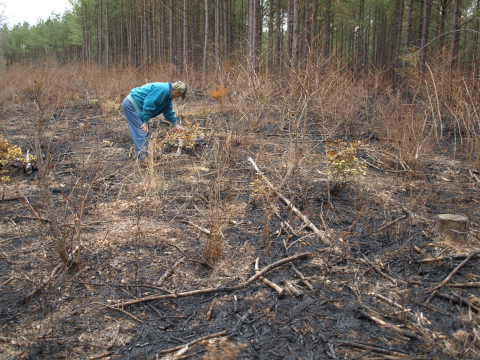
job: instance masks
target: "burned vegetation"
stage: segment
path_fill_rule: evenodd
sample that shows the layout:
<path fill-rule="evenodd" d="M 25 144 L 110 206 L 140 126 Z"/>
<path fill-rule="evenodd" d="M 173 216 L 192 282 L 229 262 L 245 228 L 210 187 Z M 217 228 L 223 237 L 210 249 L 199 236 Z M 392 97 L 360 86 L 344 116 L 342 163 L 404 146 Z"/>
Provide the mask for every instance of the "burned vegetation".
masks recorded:
<path fill-rule="evenodd" d="M 3 135 L 25 153 L 35 154 L 31 174 L 25 171 L 26 164 L 14 159 L 4 161 L 1 203 L 0 318 L 0 349 L 2 358 L 137 359 L 478 359 L 480 352 L 479 187 L 477 130 L 439 119 L 433 110 L 424 118 L 428 102 L 401 100 L 387 92 L 358 99 L 360 82 L 350 87 L 332 85 L 316 95 L 301 83 L 282 93 L 274 85 L 268 89 L 227 82 L 220 101 L 199 90 L 185 103 L 176 104 L 177 115 L 183 118 L 184 132 L 176 137 L 160 118 L 152 122 L 148 167 L 140 168 L 134 157 L 125 120 L 115 105 L 92 95 L 67 97 L 53 102 L 48 87 L 26 95 L 3 113 Z M 442 224 L 440 214 L 464 215 L 446 219 Z"/>

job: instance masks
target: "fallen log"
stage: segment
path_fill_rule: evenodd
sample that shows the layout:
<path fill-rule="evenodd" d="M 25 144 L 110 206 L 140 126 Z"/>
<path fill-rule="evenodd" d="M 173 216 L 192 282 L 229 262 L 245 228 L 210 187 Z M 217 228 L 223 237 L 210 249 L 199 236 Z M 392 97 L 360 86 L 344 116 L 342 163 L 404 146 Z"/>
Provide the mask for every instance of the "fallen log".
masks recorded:
<path fill-rule="evenodd" d="M 194 345 L 202 341 L 217 337 L 219 337 L 227 335 L 227 330 L 224 330 L 224 331 L 209 335 L 199 338 L 188 343 L 173 348 L 162 350 L 157 354 L 159 355 L 163 355 L 167 354 L 184 349 L 185 348 L 190 348 Z"/>
<path fill-rule="evenodd" d="M 436 296 L 440 298 L 462 306 L 463 305 L 467 306 L 474 310 L 478 313 L 480 312 L 480 309 L 474 305 L 467 299 L 466 299 L 455 293 L 451 293 L 455 296 L 451 296 L 447 294 L 443 294 L 439 292 L 436 292 Z"/>
<path fill-rule="evenodd" d="M 397 285 L 397 281 L 395 279 L 384 273 L 374 264 L 368 260 L 368 258 L 363 255 L 364 258 L 367 263 L 368 264 L 372 267 L 380 274 L 384 277 L 391 281 L 394 285 Z"/>
<path fill-rule="evenodd" d="M 260 175 L 265 182 L 289 208 L 291 208 L 296 215 L 300 217 L 305 224 L 307 224 L 307 227 L 315 233 L 325 245 L 330 246 L 331 242 L 325 234 L 325 233 L 321 231 L 301 212 L 282 194 L 276 190 L 274 186 L 271 183 L 263 174 L 259 169 L 253 159 L 250 156 L 247 160 L 251 163 L 258 175 Z"/>
<path fill-rule="evenodd" d="M 441 284 L 434 288 L 428 291 L 427 292 L 427 293 L 434 292 L 444 286 L 453 276 L 456 272 L 467 263 L 475 256 L 480 252 L 480 251 L 477 251 L 472 253 L 461 263 L 443 280 Z"/>
<path fill-rule="evenodd" d="M 466 253 L 463 254 L 460 254 L 445 256 L 434 258 L 430 258 L 419 260 L 418 263 L 426 263 L 440 261 L 452 259 L 464 259 L 468 257 L 470 255 Z M 477 257 L 478 257 L 479 254 L 478 253 L 474 256 Z"/>
<path fill-rule="evenodd" d="M 157 286 L 161 286 L 165 280 L 173 274 L 175 270 L 174 270 L 180 263 L 184 261 L 185 257 L 183 257 L 178 261 L 170 268 L 167 270 L 166 270 L 157 283 Z"/>
<path fill-rule="evenodd" d="M 300 299 L 303 298 L 303 294 L 292 282 L 288 281 L 287 280 L 286 285 L 287 289 L 296 297 Z"/>
<path fill-rule="evenodd" d="M 118 306 L 122 305 L 124 306 L 131 305 L 144 302 L 162 299 L 184 297 L 196 295 L 201 294 L 221 292 L 231 292 L 242 289 L 248 286 L 258 279 L 262 276 L 269 271 L 286 263 L 288 263 L 298 259 L 304 259 L 309 258 L 313 255 L 310 253 L 301 253 L 278 261 L 267 266 L 261 270 L 244 283 L 240 285 L 232 287 L 224 287 L 210 288 L 197 290 L 193 290 L 185 292 L 170 294 L 156 294 L 141 298 L 136 299 L 129 301 L 120 303 L 118 302 L 114 305 Z"/>
<path fill-rule="evenodd" d="M 260 280 L 271 288 L 278 293 L 278 297 L 281 299 L 285 297 L 285 293 L 284 289 L 279 286 L 278 285 L 263 277 L 260 277 L 259 280 Z M 257 273 L 259 270 L 259 258 L 257 258 L 255 262 L 255 272 Z"/>
<path fill-rule="evenodd" d="M 368 345 L 352 342 L 341 342 L 340 341 L 339 346 L 349 346 L 358 348 L 366 350 L 370 350 L 378 353 L 395 356 L 399 357 L 403 357 L 405 358 L 409 356 L 397 351 L 392 351 Z"/>
<path fill-rule="evenodd" d="M 297 275 L 300 279 L 303 284 L 311 291 L 314 291 L 314 288 L 310 282 L 305 278 L 301 272 L 292 265 L 292 269 Z"/>
<path fill-rule="evenodd" d="M 360 313 L 364 316 L 377 323 L 382 326 L 386 327 L 396 332 L 404 337 L 412 339 L 416 339 L 417 335 L 413 333 L 399 328 L 382 320 L 377 318 L 372 315 L 368 314 L 365 310 L 360 310 Z"/>

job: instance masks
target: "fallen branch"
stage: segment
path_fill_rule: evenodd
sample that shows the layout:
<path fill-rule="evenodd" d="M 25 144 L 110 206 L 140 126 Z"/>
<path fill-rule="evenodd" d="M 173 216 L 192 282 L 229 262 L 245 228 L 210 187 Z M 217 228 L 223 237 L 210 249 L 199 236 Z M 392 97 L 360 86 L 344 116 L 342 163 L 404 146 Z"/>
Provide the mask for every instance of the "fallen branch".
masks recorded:
<path fill-rule="evenodd" d="M 122 312 L 124 314 L 143 324 L 144 322 L 133 315 L 118 307 L 116 307 L 104 304 L 97 302 L 92 302 L 92 304 L 96 304 L 101 305 L 110 309 Z"/>
<path fill-rule="evenodd" d="M 480 183 L 480 179 L 475 175 L 471 169 L 469 169 L 469 173 L 473 179 L 474 178 L 478 183 Z"/>
<path fill-rule="evenodd" d="M 365 261 L 372 267 L 380 274 L 384 277 L 391 281 L 394 285 L 397 285 L 397 281 L 395 279 L 384 273 L 374 264 L 371 262 L 364 256 Z"/>
<path fill-rule="evenodd" d="M 389 304 L 402 310 L 403 311 L 408 312 L 406 311 L 411 311 L 410 309 L 406 309 L 401 305 L 386 297 L 380 294 L 375 293 L 371 292 L 373 293 L 368 293 L 368 295 L 373 296 L 388 303 Z"/>
<path fill-rule="evenodd" d="M 400 357 L 406 357 L 408 356 L 404 354 L 396 351 L 392 351 L 380 348 L 362 344 L 351 342 L 341 342 L 340 341 L 339 346 L 349 346 L 366 350 L 370 350 L 379 353 Z"/>
<path fill-rule="evenodd" d="M 467 288 L 480 287 L 480 282 L 468 282 L 470 283 L 456 284 L 450 284 L 446 285 L 449 287 L 460 288 Z"/>
<path fill-rule="evenodd" d="M 252 158 L 249 156 L 248 160 L 252 165 L 256 171 L 262 178 L 271 189 L 276 192 L 277 196 L 290 208 L 291 208 L 296 215 L 300 217 L 305 224 L 307 224 L 307 227 L 315 233 L 325 245 L 330 246 L 331 244 L 330 240 L 327 237 L 324 232 L 320 231 L 305 215 L 301 212 L 282 194 L 276 190 L 270 182 L 263 174 L 259 169 Z"/>
<path fill-rule="evenodd" d="M 191 342 L 173 348 L 162 350 L 157 354 L 159 355 L 163 355 L 171 353 L 177 351 L 181 350 L 186 347 L 189 348 L 198 343 L 202 341 L 217 337 L 219 337 L 227 335 L 227 330 L 224 330 L 224 331 L 199 338 Z"/>
<path fill-rule="evenodd" d="M 451 293 L 455 296 L 451 296 L 447 294 L 443 294 L 438 292 L 436 292 L 436 296 L 440 298 L 445 300 L 450 301 L 453 303 L 460 305 L 460 306 L 465 305 L 471 308 L 477 312 L 478 314 L 480 311 L 480 309 L 474 305 L 467 299 L 466 299 L 455 293 Z"/>
<path fill-rule="evenodd" d="M 109 351 L 109 352 L 94 356 L 90 357 L 89 356 L 89 360 L 95 360 L 107 357 L 111 355 L 113 355 L 113 351 Z"/>
<path fill-rule="evenodd" d="M 381 231 L 393 225 L 399 221 L 404 219 L 408 217 L 409 216 L 405 215 L 401 217 L 396 219 L 385 225 L 374 231 L 372 232 L 375 233 Z"/>
<path fill-rule="evenodd" d="M 24 302 L 30 299 L 36 294 L 40 291 L 47 285 L 50 283 L 50 282 L 55 276 L 63 265 L 63 261 L 62 263 L 59 263 L 53 270 L 50 276 L 44 281 L 42 283 L 38 288 L 31 292 L 28 296 L 23 299 L 23 303 Z"/>
<path fill-rule="evenodd" d="M 302 253 L 278 261 L 267 266 L 261 270 L 244 283 L 238 286 L 230 287 L 222 287 L 202 289 L 179 293 L 171 294 L 156 294 L 142 298 L 137 299 L 122 303 L 123 306 L 131 305 L 144 302 L 162 299 L 184 297 L 201 294 L 221 292 L 231 292 L 242 289 L 248 286 L 269 271 L 286 263 L 291 262 L 298 259 L 303 259 L 311 257 L 313 255 L 310 253 Z M 115 305 L 120 306 L 119 302 Z"/>
<path fill-rule="evenodd" d="M 292 283 L 293 282 L 287 281 L 285 285 L 290 292 L 296 297 L 300 299 L 303 298 L 303 293 Z"/>
<path fill-rule="evenodd" d="M 167 270 L 166 270 L 157 283 L 157 286 L 161 286 L 165 280 L 173 274 L 175 270 L 174 270 L 180 263 L 184 261 L 185 257 L 183 257 L 178 261 L 171 267 Z"/>
<path fill-rule="evenodd" d="M 315 290 L 311 283 L 305 278 L 301 272 L 292 265 L 292 269 L 297 275 L 301 280 L 301 281 L 310 291 L 314 291 Z"/>
<path fill-rule="evenodd" d="M 279 286 L 278 285 L 263 277 L 260 277 L 259 280 L 260 280 L 271 288 L 278 293 L 278 297 L 281 299 L 285 297 L 285 293 L 284 289 Z M 258 273 L 259 269 L 259 258 L 257 258 L 255 262 L 255 272 Z"/>
<path fill-rule="evenodd" d="M 399 328 L 382 320 L 375 317 L 367 313 L 366 311 L 360 310 L 360 313 L 364 316 L 377 323 L 382 326 L 386 327 L 396 332 L 404 337 L 412 339 L 416 339 L 417 335 L 413 333 Z"/>
<path fill-rule="evenodd" d="M 434 258 L 430 258 L 419 260 L 418 263 L 427 263 L 432 262 L 441 261 L 449 259 L 463 259 L 468 257 L 470 255 L 466 253 L 462 254 L 461 254 L 445 256 Z M 478 253 L 477 253 L 473 256 L 477 257 L 478 255 Z"/>
<path fill-rule="evenodd" d="M 429 293 L 433 292 L 444 286 L 453 276 L 456 272 L 467 263 L 475 256 L 477 255 L 479 251 L 472 253 L 461 263 L 443 280 L 441 284 L 434 288 L 426 292 Z"/>

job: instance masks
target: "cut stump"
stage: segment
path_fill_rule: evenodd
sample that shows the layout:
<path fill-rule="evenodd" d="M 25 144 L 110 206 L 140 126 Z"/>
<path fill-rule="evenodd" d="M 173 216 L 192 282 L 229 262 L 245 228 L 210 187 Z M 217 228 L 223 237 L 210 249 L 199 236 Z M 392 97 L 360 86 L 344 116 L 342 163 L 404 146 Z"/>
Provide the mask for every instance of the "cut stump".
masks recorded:
<path fill-rule="evenodd" d="M 436 227 L 439 233 L 444 235 L 452 240 L 459 241 L 464 241 L 468 239 L 467 232 L 467 228 L 468 218 L 464 216 L 460 215 L 448 214 L 441 214 L 437 216 Z"/>

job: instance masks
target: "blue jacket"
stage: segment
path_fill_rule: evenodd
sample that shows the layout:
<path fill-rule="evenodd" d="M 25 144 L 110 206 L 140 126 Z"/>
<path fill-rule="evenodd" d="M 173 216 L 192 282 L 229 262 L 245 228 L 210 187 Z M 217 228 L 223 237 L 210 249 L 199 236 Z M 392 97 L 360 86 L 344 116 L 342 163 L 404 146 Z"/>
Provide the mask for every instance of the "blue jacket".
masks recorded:
<path fill-rule="evenodd" d="M 173 110 L 173 107 L 171 95 L 171 83 L 160 83 L 150 83 L 138 88 L 134 88 L 130 93 L 129 99 L 133 101 L 132 102 L 144 124 L 149 122 L 149 120 L 161 114 L 174 126 L 176 126 L 177 119 Z"/>

